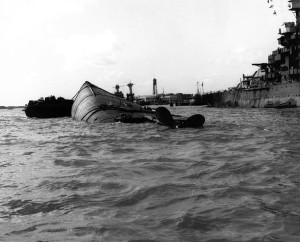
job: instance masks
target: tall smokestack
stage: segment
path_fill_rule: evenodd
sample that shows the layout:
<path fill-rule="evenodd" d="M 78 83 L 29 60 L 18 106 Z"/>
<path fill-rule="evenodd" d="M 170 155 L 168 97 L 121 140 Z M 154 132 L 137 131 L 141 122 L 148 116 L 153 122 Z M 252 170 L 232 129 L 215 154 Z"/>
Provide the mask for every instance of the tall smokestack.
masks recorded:
<path fill-rule="evenodd" d="M 153 82 L 153 95 L 157 95 L 157 81 L 154 77 Z"/>

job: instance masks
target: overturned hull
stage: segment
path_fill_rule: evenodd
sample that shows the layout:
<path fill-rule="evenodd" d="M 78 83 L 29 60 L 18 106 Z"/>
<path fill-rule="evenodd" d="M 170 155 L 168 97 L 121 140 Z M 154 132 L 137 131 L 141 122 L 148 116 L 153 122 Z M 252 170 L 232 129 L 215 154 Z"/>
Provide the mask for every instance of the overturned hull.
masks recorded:
<path fill-rule="evenodd" d="M 84 121 L 92 123 L 97 122 L 114 122 L 119 118 L 125 116 L 130 116 L 131 119 L 137 119 L 142 118 L 146 116 L 155 118 L 155 112 L 151 110 L 146 109 L 140 105 L 119 97 L 100 88 L 87 81 L 82 86 L 74 98 L 74 102 L 72 108 L 71 115 L 74 120 L 80 121 Z"/>

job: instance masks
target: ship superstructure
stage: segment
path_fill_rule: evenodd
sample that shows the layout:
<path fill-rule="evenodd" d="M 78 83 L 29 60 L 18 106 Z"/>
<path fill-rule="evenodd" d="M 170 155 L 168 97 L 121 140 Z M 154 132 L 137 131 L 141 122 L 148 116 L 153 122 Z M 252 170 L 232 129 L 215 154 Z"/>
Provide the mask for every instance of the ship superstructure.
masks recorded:
<path fill-rule="evenodd" d="M 205 98 L 214 106 L 228 106 L 251 107 L 293 107 L 300 106 L 300 21 L 300 0 L 289 0 L 289 7 L 295 16 L 296 20 L 295 22 L 286 22 L 283 24 L 283 28 L 279 29 L 279 33 L 278 44 L 281 45 L 268 56 L 268 62 L 264 63 L 254 63 L 253 65 L 260 67 L 253 75 L 244 75 L 237 87 L 228 89 L 229 90 L 212 94 L 208 94 Z"/>

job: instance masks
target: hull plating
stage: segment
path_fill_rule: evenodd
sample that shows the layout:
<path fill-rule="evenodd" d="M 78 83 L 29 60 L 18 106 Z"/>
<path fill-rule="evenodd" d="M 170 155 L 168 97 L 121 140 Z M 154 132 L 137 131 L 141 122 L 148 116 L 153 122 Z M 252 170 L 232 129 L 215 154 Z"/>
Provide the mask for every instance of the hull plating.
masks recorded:
<path fill-rule="evenodd" d="M 244 107 L 255 108 L 274 107 L 278 107 L 279 105 L 286 104 L 291 106 L 295 106 L 300 107 L 300 82 L 294 82 L 292 83 L 282 83 L 277 85 L 273 85 L 269 87 L 262 89 L 254 89 L 250 90 L 244 89 L 240 89 L 228 91 L 224 91 L 221 95 L 222 95 L 221 99 L 222 101 L 215 106 L 231 106 Z"/>
<path fill-rule="evenodd" d="M 126 99 L 118 97 L 88 82 L 85 82 L 75 97 L 72 109 L 71 115 L 74 120 L 92 122 L 114 122 L 116 117 L 124 114 L 129 115 L 134 118 L 144 117 L 145 115 L 154 116 L 155 114 L 153 111 L 143 110 L 142 106 L 132 102 L 126 100 Z"/>

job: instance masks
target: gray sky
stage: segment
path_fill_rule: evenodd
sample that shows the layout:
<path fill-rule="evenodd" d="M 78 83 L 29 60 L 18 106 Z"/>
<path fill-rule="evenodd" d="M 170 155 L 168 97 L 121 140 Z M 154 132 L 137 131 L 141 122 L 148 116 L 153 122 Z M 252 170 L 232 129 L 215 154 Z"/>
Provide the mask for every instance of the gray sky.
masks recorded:
<path fill-rule="evenodd" d="M 86 80 L 112 93 L 116 84 L 125 85 L 130 81 L 134 83 L 133 90 L 136 95 L 151 94 L 153 76 L 158 80 L 158 92 L 172 93 L 196 93 L 198 83 L 204 82 L 204 91 L 222 90 L 236 85 L 243 74 L 251 74 L 257 69 L 250 64 L 260 62 L 267 62 L 268 55 L 277 48 L 278 30 L 284 21 L 294 21 L 293 15 L 287 9 L 288 0 L 273 0 L 274 5 L 272 9 L 266 0 L 95 0 L 0 0 L 0 76 L 1 84 L 0 105 L 24 105 L 28 100 L 51 95 L 72 98 Z M 123 86 L 122 91 L 126 93 L 128 88 Z M 278 14 L 273 15 L 274 8 Z"/>

